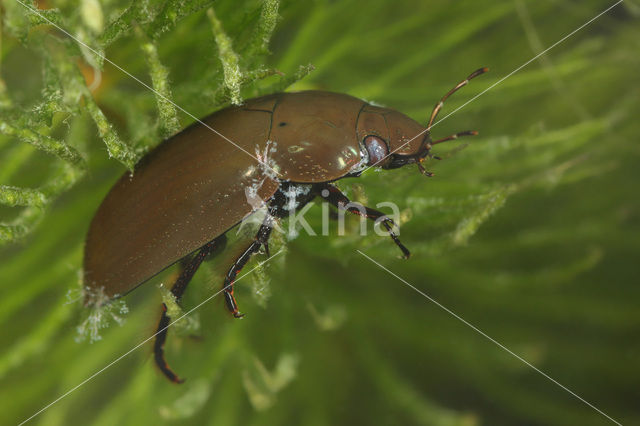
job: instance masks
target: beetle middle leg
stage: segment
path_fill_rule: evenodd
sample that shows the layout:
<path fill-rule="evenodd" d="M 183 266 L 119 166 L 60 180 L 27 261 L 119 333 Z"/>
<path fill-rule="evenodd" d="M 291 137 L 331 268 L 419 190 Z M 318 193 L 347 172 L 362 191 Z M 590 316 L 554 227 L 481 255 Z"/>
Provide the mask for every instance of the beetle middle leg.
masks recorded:
<path fill-rule="evenodd" d="M 393 229 L 395 225 L 394 221 L 383 213 L 377 210 L 362 205 L 364 212 L 360 209 L 352 205 L 348 197 L 341 192 L 338 188 L 330 184 L 323 184 L 321 187 L 321 195 L 328 201 L 339 209 L 348 211 L 351 213 L 363 216 L 374 221 L 380 220 L 381 223 L 385 228 L 396 245 L 401 249 L 404 258 L 408 259 L 410 256 L 410 252 L 400 241 L 397 235 Z"/>
<path fill-rule="evenodd" d="M 250 259 L 252 255 L 259 251 L 261 246 L 264 246 L 267 256 L 269 256 L 268 240 L 273 226 L 272 222 L 273 218 L 268 211 L 264 220 L 257 233 L 253 242 L 249 246 L 236 260 L 226 275 L 223 287 L 226 305 L 228 309 L 235 318 L 241 318 L 245 315 L 240 313 L 234 295 L 233 285 L 238 274 Z"/>
<path fill-rule="evenodd" d="M 197 254 L 190 259 L 181 262 L 181 272 L 178 278 L 172 287 L 171 292 L 177 302 L 179 302 L 187 287 L 199 267 L 206 257 L 215 251 L 219 251 L 226 243 L 226 237 L 223 235 L 219 237 L 203 246 Z M 185 380 L 179 378 L 170 368 L 164 356 L 164 344 L 166 340 L 168 327 L 171 323 L 171 319 L 167 312 L 167 306 L 163 302 L 161 317 L 159 321 L 154 344 L 154 356 L 157 366 L 168 379 L 175 383 L 181 383 Z"/>

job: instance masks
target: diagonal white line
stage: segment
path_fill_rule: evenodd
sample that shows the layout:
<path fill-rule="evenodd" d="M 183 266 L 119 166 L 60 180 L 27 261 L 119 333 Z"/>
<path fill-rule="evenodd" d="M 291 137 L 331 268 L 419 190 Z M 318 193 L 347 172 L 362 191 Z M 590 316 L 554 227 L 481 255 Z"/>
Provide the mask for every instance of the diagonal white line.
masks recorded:
<path fill-rule="evenodd" d="M 457 108 L 434 123 L 432 126 L 433 127 L 440 123 L 484 94 L 503 82 L 522 69 L 578 32 L 624 1 L 625 0 L 620 0 L 606 9 L 550 46 L 524 63 L 502 78 Z M 423 135 L 427 130 L 425 129 L 402 145 L 392 151 L 380 160 L 362 171 L 362 173 L 375 166 L 417 138 Z"/>
<path fill-rule="evenodd" d="M 194 115 L 154 89 L 115 63 L 99 52 L 83 42 L 55 23 L 39 12 L 38 10 L 28 6 L 20 0 L 15 0 L 30 12 L 38 16 L 81 45 L 88 49 L 101 58 L 134 80 L 183 112 L 225 140 L 257 161 L 259 163 L 270 169 L 276 176 L 280 175 L 268 165 L 224 135 L 207 124 Z"/>
<path fill-rule="evenodd" d="M 18 426 L 25 424 L 76 390 L 103 372 L 110 367 L 126 357 L 152 339 L 158 334 L 164 331 L 214 298 L 225 290 L 225 288 L 223 288 L 207 298 L 196 306 L 185 313 L 151 336 L 142 341 L 131 349 L 114 360 L 101 369 L 96 372 L 42 408 L 28 418 L 22 421 Z M 274 258 L 284 251 L 282 249 L 259 264 L 235 280 L 234 284 Z"/>
<path fill-rule="evenodd" d="M 127 75 L 207 128 L 262 164 L 270 168 L 269 166 L 216 130 L 142 81 L 106 57 L 71 34 L 31 7 L 19 0 L 15 0 L 30 12 L 35 14 L 53 26 L 78 43 L 82 45 Z M 479 329 L 468 322 L 404 280 L 359 250 L 356 250 L 362 255 L 449 313 L 545 377 L 589 406 L 616 424 L 621 424 L 587 401 L 495 340 Z M 160 333 L 185 317 L 225 290 L 221 289 L 153 335 L 143 341 L 56 399 L 19 424 L 23 425 L 64 398 L 143 345 Z M 508 78 L 594 21 L 624 1 L 620 0 L 531 59 L 462 105 L 432 125 L 435 126 Z M 281 250 L 236 280 L 236 282 L 253 272 L 257 268 L 269 261 L 282 252 Z M 424 133 L 424 130 L 387 156 L 400 149 Z M 364 171 L 374 166 L 370 166 Z"/>
<path fill-rule="evenodd" d="M 431 297 L 408 282 L 385 267 L 361 251 L 355 250 L 360 254 L 379 267 L 433 303 L 493 343 L 540 374 L 581 401 L 617 425 L 622 426 L 620 423 L 586 400 L 529 362 L 509 349 L 505 346 L 472 324 Z"/>

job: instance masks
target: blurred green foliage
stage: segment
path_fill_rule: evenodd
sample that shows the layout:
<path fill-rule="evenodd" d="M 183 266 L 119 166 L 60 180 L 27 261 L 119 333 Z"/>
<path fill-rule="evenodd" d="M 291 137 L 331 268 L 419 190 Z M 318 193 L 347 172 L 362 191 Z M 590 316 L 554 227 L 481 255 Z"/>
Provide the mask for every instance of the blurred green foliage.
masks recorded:
<path fill-rule="evenodd" d="M 601 425 L 610 421 L 355 252 L 358 248 L 625 425 L 640 423 L 639 287 L 640 217 L 638 149 L 640 5 L 628 0 L 433 128 L 436 137 L 467 129 L 479 129 L 480 137 L 437 146 L 442 162 L 428 164 L 438 177 L 427 180 L 413 168 L 380 173 L 369 171 L 361 179 L 339 182 L 351 197 L 369 204 L 392 200 L 402 208 L 402 240 L 414 253 L 410 261 L 397 260 L 397 250 L 387 238 L 359 235 L 355 219 L 345 237 L 300 236 L 292 241 L 274 243 L 286 251 L 238 282 L 236 293 L 247 319 L 233 322 L 217 297 L 194 312 L 188 326 L 171 329 L 166 352 L 173 367 L 188 381 L 174 387 L 154 369 L 148 344 L 133 352 L 33 419 L 38 424 L 250 424 Z M 24 420 L 150 336 L 158 321 L 161 282 L 170 286 L 171 270 L 127 296 L 126 323 L 102 329 L 99 342 L 76 342 L 76 329 L 88 316 L 77 299 L 84 236 L 94 211 L 116 178 L 165 137 L 227 103 L 275 91 L 316 88 L 348 93 L 395 108 L 424 121 L 438 98 L 473 69 L 488 65 L 492 70 L 449 99 L 441 118 L 612 4 L 600 1 L 426 2 L 278 1 L 80 0 L 39 1 L 40 17 L 13 0 L 0 3 L 0 327 L 0 412 L 7 425 Z M 199 271 L 182 304 L 188 310 L 219 289 L 224 267 L 234 255 L 234 247 Z M 160 94 L 156 95 L 101 58 L 102 54 Z M 320 206 L 308 214 L 313 227 L 320 230 Z M 51 20 L 91 48 L 82 45 L 49 24 Z"/>

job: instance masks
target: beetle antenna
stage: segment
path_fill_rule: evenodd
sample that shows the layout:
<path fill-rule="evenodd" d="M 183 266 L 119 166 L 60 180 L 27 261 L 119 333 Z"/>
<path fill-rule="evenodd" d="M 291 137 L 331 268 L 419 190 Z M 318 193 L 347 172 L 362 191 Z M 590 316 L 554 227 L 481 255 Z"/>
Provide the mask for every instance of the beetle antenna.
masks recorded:
<path fill-rule="evenodd" d="M 433 145 L 452 140 L 458 139 L 459 137 L 466 136 L 474 136 L 478 135 L 478 131 L 463 131 L 465 132 L 460 132 L 432 142 L 430 142 L 430 145 Z"/>
<path fill-rule="evenodd" d="M 430 119 L 427 125 L 427 132 L 430 131 L 434 121 L 444 104 L 448 97 L 464 86 L 468 84 L 470 80 L 488 71 L 488 67 L 484 67 L 477 70 L 472 73 L 464 80 L 460 82 L 442 97 L 440 101 L 436 104 L 431 114 Z"/>

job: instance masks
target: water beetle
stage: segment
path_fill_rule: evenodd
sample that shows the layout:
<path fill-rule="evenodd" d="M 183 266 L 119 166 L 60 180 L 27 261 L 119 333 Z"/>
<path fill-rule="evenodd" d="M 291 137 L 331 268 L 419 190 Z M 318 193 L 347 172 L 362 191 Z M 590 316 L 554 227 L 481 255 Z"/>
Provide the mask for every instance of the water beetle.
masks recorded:
<path fill-rule="evenodd" d="M 274 94 L 246 101 L 243 105 L 227 107 L 202 120 L 207 126 L 197 122 L 160 144 L 137 164 L 133 178 L 127 172 L 111 189 L 93 218 L 86 239 L 84 258 L 84 283 L 88 295 L 103 294 L 107 300 L 122 296 L 174 263 L 180 262 L 181 272 L 171 290 L 178 302 L 205 257 L 225 246 L 225 233 L 254 211 L 253 199 L 265 200 L 269 212 L 251 244 L 238 257 L 227 273 L 223 285 L 226 306 L 235 317 L 241 317 L 233 292 L 233 283 L 240 270 L 262 246 L 268 252 L 268 241 L 274 219 L 288 214 L 285 204 L 291 201 L 286 194 L 292 191 L 296 194 L 295 206 L 299 209 L 319 194 L 334 206 L 381 222 L 407 259 L 410 253 L 394 233 L 392 220 L 379 211 L 365 207 L 364 212 L 348 206 L 349 200 L 332 182 L 347 177 L 358 177 L 367 166 L 392 169 L 415 163 L 423 174 L 431 176 L 421 165 L 434 144 L 476 133 L 467 130 L 432 142 L 430 131 L 436 117 L 448 97 L 475 77 L 488 70 L 481 68 L 456 85 L 435 106 L 426 127 L 393 109 L 378 107 L 349 95 L 320 91 Z M 169 367 L 164 358 L 163 345 L 170 320 L 164 303 L 154 347 L 155 360 L 162 372 L 172 381 L 178 383 L 182 381 Z M 235 142 L 241 149 L 224 140 L 219 134 Z M 87 295 L 86 304 L 96 303 Z M 259 162 L 251 156 L 246 152 L 254 152 Z"/>

